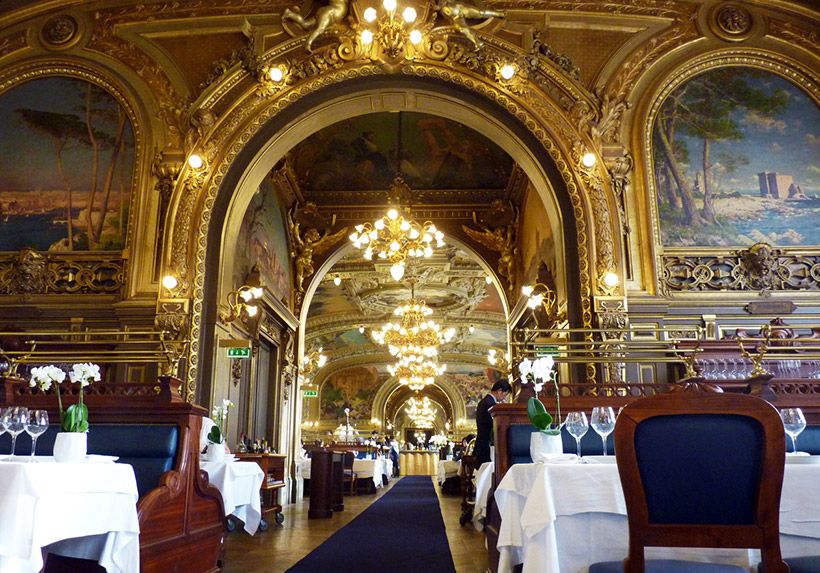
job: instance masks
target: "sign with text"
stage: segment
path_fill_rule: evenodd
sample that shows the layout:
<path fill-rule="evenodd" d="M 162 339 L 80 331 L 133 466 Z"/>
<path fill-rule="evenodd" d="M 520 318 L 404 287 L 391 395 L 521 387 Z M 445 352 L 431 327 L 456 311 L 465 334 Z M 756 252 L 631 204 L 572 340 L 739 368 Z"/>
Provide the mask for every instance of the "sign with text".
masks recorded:
<path fill-rule="evenodd" d="M 318 397 L 318 390 L 314 389 L 304 389 L 303 392 L 303 396 L 307 398 L 309 398 Z"/>
<path fill-rule="evenodd" d="M 251 358 L 251 348 L 247 347 L 236 347 L 232 348 L 227 348 L 227 357 L 233 359 L 247 359 Z"/>

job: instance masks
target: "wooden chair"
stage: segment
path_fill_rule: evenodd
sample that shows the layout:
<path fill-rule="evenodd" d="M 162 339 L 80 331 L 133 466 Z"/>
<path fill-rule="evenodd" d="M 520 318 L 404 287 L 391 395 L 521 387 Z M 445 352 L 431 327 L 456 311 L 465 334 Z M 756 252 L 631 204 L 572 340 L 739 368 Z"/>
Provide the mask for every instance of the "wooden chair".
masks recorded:
<path fill-rule="evenodd" d="M 353 465 L 356 455 L 356 451 L 346 451 L 344 454 L 343 469 L 343 480 L 346 488 L 349 487 L 346 492 L 350 495 L 356 495 L 357 491 L 357 475 L 353 470 Z"/>
<path fill-rule="evenodd" d="M 615 430 L 618 469 L 626 503 L 629 527 L 629 552 L 625 561 L 593 564 L 589 573 L 663 571 L 668 572 L 711 571 L 747 571 L 739 567 L 679 561 L 644 561 L 644 547 L 678 547 L 760 548 L 767 573 L 788 573 L 788 568 L 781 559 L 779 532 L 779 510 L 785 458 L 784 429 L 777 411 L 767 402 L 751 396 L 681 392 L 654 396 L 634 402 L 621 411 Z"/>

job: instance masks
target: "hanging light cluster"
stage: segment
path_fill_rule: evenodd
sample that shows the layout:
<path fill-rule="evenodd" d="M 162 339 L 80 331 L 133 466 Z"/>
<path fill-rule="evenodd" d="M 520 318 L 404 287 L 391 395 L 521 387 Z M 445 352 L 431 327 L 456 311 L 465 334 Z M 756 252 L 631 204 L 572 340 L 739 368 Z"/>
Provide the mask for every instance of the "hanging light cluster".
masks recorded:
<path fill-rule="evenodd" d="M 455 333 L 455 329 L 451 328 L 444 330 L 433 320 L 425 319 L 434 312 L 421 300 L 412 297 L 407 303 L 398 307 L 394 310 L 394 315 L 401 317 L 399 323 L 389 322 L 383 325 L 381 330 L 372 332 L 373 341 L 381 345 L 386 345 L 392 356 L 417 355 L 432 358 L 436 356 L 440 345 L 450 341 Z"/>
<path fill-rule="evenodd" d="M 432 428 L 436 416 L 438 411 L 433 407 L 429 398 L 425 396 L 421 400 L 414 397 L 409 398 L 405 412 L 412 421 L 414 427 L 423 429 Z"/>
<path fill-rule="evenodd" d="M 396 208 L 390 208 L 386 215 L 372 224 L 368 223 L 356 225 L 355 230 L 348 238 L 357 249 L 364 249 L 363 257 L 368 260 L 384 260 L 392 263 L 390 273 L 393 279 L 399 281 L 404 275 L 406 258 L 430 258 L 433 253 L 433 246 L 444 247 L 444 235 L 429 221 L 419 225 L 416 221 L 405 219 Z"/>
<path fill-rule="evenodd" d="M 404 356 L 393 365 L 388 365 L 388 370 L 391 375 L 399 379 L 400 384 L 408 386 L 412 391 L 419 391 L 434 383 L 436 377 L 442 375 L 446 370 L 446 364 L 440 366 L 437 361 L 416 356 Z"/>

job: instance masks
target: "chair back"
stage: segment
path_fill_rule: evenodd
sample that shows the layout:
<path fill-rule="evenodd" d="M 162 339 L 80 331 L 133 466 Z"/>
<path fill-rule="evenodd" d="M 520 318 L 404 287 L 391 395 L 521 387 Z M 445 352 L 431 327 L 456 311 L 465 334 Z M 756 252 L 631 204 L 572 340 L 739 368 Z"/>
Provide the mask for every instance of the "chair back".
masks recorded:
<path fill-rule="evenodd" d="M 352 470 L 356 453 L 355 451 L 345 451 L 343 459 L 343 469 L 348 470 Z"/>
<path fill-rule="evenodd" d="M 618 419 L 614 433 L 618 467 L 627 509 L 630 537 L 629 555 L 624 564 L 624 571 L 643 571 L 645 546 L 761 548 L 767 572 L 788 572 L 782 561 L 779 542 L 779 509 L 785 458 L 784 429 L 778 413 L 770 404 L 758 398 L 743 395 L 688 392 L 659 395 L 636 401 L 625 407 Z"/>

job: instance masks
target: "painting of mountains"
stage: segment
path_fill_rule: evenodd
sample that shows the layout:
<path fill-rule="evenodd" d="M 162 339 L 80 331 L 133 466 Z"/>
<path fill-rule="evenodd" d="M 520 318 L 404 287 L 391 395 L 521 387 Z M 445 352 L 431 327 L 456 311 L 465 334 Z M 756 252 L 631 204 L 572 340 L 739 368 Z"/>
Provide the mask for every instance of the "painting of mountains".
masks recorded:
<path fill-rule="evenodd" d="M 123 250 L 126 235 L 135 157 L 133 129 L 125 111 L 112 95 L 92 83 L 68 77 L 49 77 L 26 82 L 0 94 L 0 251 L 12 251 L 27 247 L 43 251 Z"/>
<path fill-rule="evenodd" d="M 745 246 L 760 242 L 783 246 L 803 246 L 820 245 L 820 227 L 816 223 L 820 215 L 820 108 L 808 95 L 787 80 L 771 72 L 744 67 L 725 67 L 711 70 L 691 78 L 680 85 L 663 102 L 653 126 L 653 171 L 662 240 L 665 247 L 718 247 Z"/>

